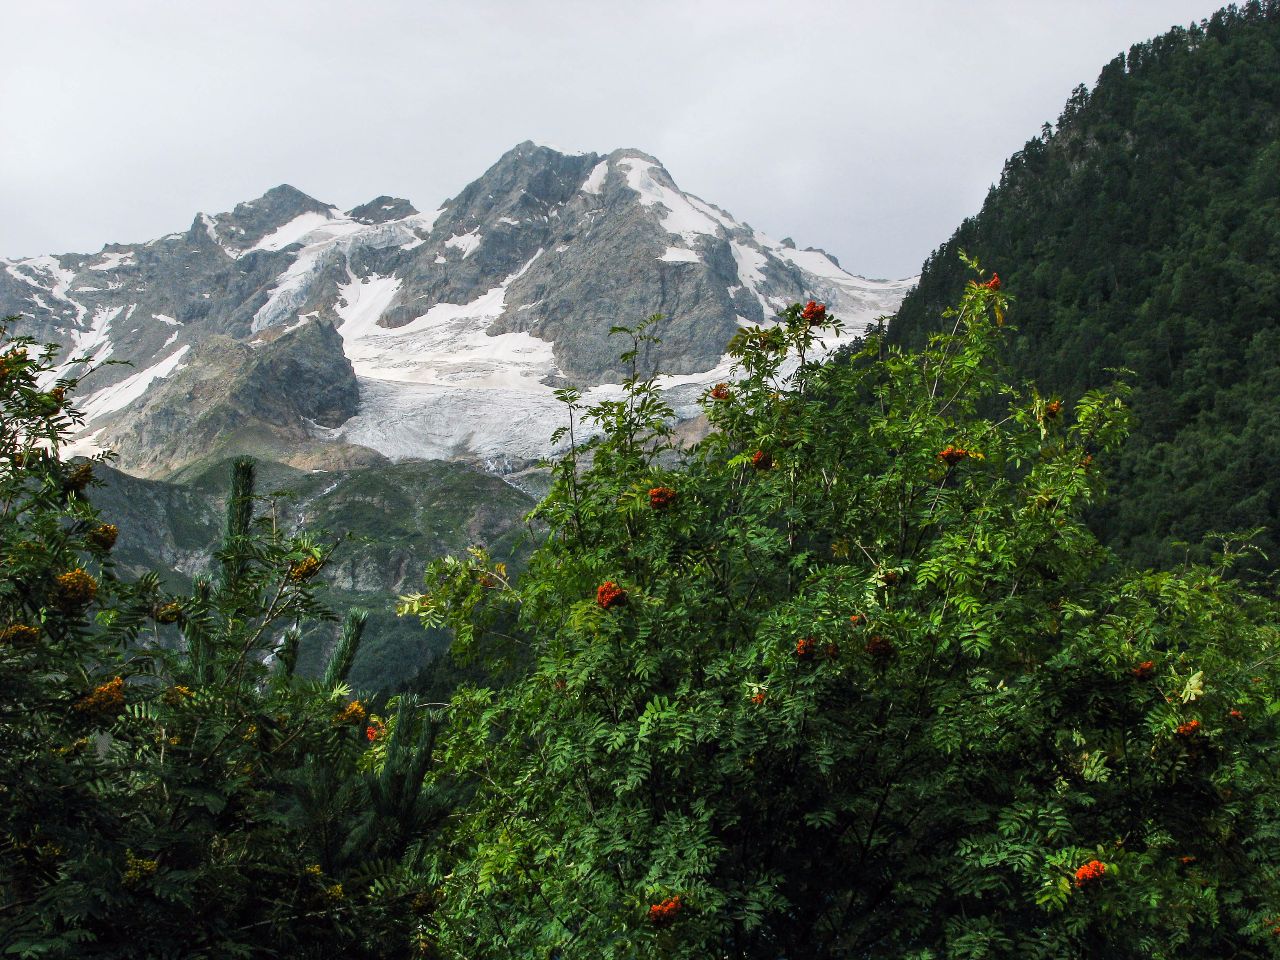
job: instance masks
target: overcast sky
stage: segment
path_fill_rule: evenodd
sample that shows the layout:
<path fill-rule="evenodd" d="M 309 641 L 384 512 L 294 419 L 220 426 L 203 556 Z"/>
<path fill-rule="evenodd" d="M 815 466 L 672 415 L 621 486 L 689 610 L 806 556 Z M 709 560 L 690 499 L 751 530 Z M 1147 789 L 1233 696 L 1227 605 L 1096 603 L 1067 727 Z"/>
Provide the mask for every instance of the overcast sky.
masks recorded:
<path fill-rule="evenodd" d="M 105 242 L 135 242 L 187 227 L 196 211 L 220 212 L 283 181 L 345 209 L 383 193 L 407 197 L 424 211 L 455 194 L 516 143 L 529 138 L 575 152 L 637 147 L 659 157 L 679 185 L 773 236 L 825 248 L 855 273 L 894 277 L 915 274 L 926 255 L 977 209 L 1005 159 L 1058 113 L 1076 83 L 1092 85 L 1104 63 L 1133 43 L 1210 15 L 1214 0 L 914 0 L 642 0 L 341 0 L 138 0 L 0 0 L 6 43 L 0 67 L 0 256 L 97 251 Z"/>

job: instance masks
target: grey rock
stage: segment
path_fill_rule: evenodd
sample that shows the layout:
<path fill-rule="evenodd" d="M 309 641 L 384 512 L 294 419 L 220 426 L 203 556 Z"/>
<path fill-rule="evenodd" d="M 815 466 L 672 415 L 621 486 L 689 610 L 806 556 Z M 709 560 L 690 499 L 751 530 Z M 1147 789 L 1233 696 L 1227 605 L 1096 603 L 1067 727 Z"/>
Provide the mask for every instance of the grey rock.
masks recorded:
<path fill-rule="evenodd" d="M 348 214 L 352 219 L 365 224 L 383 223 L 402 219 L 419 213 L 408 200 L 383 195 L 349 210 Z"/>

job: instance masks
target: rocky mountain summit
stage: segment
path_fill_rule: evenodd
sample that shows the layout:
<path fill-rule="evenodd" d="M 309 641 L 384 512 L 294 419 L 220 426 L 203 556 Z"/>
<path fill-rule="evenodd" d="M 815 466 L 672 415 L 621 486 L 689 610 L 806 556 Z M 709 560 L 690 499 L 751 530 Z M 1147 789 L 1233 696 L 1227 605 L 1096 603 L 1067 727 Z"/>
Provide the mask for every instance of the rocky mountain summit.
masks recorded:
<path fill-rule="evenodd" d="M 383 196 L 344 212 L 283 184 L 225 214 L 197 214 L 189 229 L 140 244 L 113 244 L 92 255 L 69 254 L 0 261 L 0 315 L 20 314 L 16 332 L 65 345 L 68 357 L 90 357 L 95 368 L 81 388 L 81 404 L 88 419 L 81 449 L 114 448 L 125 470 L 159 477 L 242 450 L 297 464 L 363 464 L 387 458 L 468 459 L 503 468 L 546 455 L 563 414 L 552 390 L 569 382 L 585 389 L 589 400 L 617 393 L 623 345 L 609 328 L 661 313 L 654 331 L 663 341 L 644 356 L 679 412 L 692 414 L 704 388 L 727 373 L 726 344 L 740 326 L 767 322 L 786 303 L 822 299 L 857 333 L 879 316 L 893 312 L 913 281 L 875 281 L 853 276 L 824 252 L 772 240 L 718 208 L 679 190 L 657 159 L 635 150 L 571 155 L 526 141 L 508 152 L 476 181 L 432 213 L 420 213 L 405 199 Z"/>

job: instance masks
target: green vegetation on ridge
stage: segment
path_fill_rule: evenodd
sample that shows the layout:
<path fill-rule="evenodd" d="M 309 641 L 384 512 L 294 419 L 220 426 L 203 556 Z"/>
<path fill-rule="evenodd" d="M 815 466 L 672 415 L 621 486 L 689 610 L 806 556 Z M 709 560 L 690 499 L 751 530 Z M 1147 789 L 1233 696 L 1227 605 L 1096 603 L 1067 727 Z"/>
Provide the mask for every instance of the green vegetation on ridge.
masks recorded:
<path fill-rule="evenodd" d="M 1117 466 L 1117 492 L 1094 518 L 1105 539 L 1139 564 L 1166 563 L 1184 556 L 1178 540 L 1198 545 L 1207 532 L 1265 529 L 1258 542 L 1275 563 L 1280 556 L 1280 410 L 1274 398 L 1280 379 L 1280 3 L 1268 0 L 1221 11 L 1205 22 L 1136 45 L 1104 67 L 1093 91 L 1077 88 L 1054 129 L 1047 129 L 1009 160 L 981 210 L 932 255 L 889 330 L 890 341 L 919 347 L 968 279 L 959 253 L 964 250 L 998 271 L 1015 298 L 1008 317 L 1017 329 L 1008 357 L 1014 373 L 1066 397 L 1110 381 L 1109 367 L 1135 370 L 1133 406 L 1138 425 Z"/>

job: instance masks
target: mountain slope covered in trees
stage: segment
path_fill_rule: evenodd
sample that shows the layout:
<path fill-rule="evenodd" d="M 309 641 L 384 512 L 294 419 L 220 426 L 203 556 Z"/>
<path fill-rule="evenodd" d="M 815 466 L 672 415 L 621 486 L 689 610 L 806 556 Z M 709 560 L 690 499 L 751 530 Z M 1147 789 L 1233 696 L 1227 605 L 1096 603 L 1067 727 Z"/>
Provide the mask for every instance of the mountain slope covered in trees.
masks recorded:
<path fill-rule="evenodd" d="M 902 306 L 889 335 L 901 344 L 918 345 L 941 324 L 940 313 L 967 281 L 961 250 L 999 272 L 1014 302 L 1008 319 L 1019 329 L 1010 346 L 1014 372 L 1067 396 L 1114 379 L 1109 367 L 1131 369 L 1137 427 L 1118 467 L 1116 494 L 1095 518 L 1105 539 L 1140 563 L 1167 562 L 1211 532 L 1267 527 L 1257 542 L 1275 559 L 1280 538 L 1280 414 L 1273 399 L 1280 376 L 1280 3 L 1256 2 L 1220 11 L 1207 21 L 1134 46 L 1105 66 L 1093 91 L 1076 88 L 1061 117 L 1010 159 L 978 215 L 966 221 L 927 261 L 918 286 Z"/>

